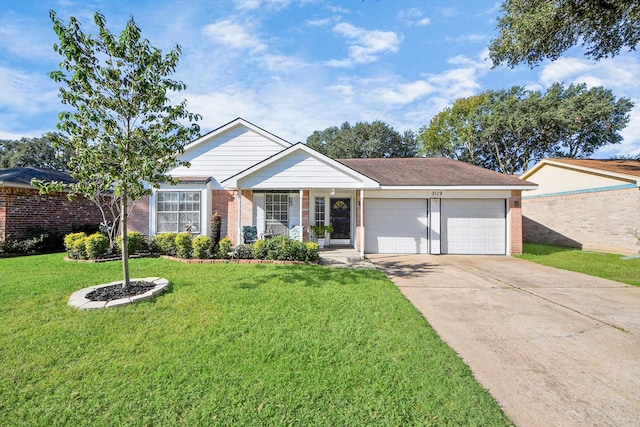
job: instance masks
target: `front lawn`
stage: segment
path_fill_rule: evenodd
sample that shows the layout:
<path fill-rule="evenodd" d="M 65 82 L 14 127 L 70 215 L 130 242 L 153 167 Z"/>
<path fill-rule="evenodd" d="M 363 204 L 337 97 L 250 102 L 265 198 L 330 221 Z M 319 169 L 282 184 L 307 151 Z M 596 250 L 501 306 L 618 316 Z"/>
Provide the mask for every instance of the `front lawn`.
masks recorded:
<path fill-rule="evenodd" d="M 545 265 L 583 273 L 633 285 L 640 286 L 640 259 L 633 259 L 623 260 L 621 255 L 590 252 L 586 252 L 571 248 L 533 243 L 524 243 L 523 253 L 517 257 Z"/>
<path fill-rule="evenodd" d="M 294 265 L 182 264 L 163 259 L 131 259 L 132 277 L 160 276 L 171 280 L 170 291 L 156 300 L 114 309 L 80 312 L 65 305 L 70 294 L 85 286 L 119 280 L 121 262 L 94 264 L 64 262 L 62 254 L 0 259 L 0 416 L 3 425 L 365 425 L 511 425 L 491 396 L 476 382 L 467 366 L 442 342 L 420 314 L 378 270 L 333 269 L 311 265 Z"/>

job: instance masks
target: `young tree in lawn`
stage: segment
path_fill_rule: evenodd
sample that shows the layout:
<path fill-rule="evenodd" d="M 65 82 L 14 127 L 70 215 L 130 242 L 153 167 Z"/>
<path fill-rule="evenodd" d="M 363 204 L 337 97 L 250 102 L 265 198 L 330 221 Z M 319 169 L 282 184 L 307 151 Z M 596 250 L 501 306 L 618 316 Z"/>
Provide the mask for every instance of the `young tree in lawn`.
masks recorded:
<path fill-rule="evenodd" d="M 66 27 L 52 10 L 50 16 L 60 43 L 53 47 L 62 57 L 60 69 L 51 73 L 52 79 L 61 84 L 60 99 L 71 109 L 60 113 L 58 127 L 68 138 L 57 138 L 55 143 L 72 151 L 74 155 L 69 164 L 71 176 L 78 181 L 70 186 L 71 194 L 78 194 L 91 198 L 98 192 L 109 190 L 119 199 L 119 232 L 122 236 L 123 286 L 129 286 L 127 223 L 130 205 L 151 191 L 145 184 L 154 187 L 173 180 L 167 173 L 175 167 L 189 164 L 177 159 L 176 155 L 183 152 L 183 146 L 199 134 L 199 127 L 195 122 L 201 117 L 186 110 L 186 101 L 173 105 L 168 95 L 186 89 L 185 84 L 170 78 L 177 66 L 181 50 L 179 45 L 165 55 L 141 36 L 141 30 L 131 17 L 119 36 L 113 35 L 106 27 L 105 17 L 99 13 L 94 13 L 94 21 L 99 30 L 97 37 L 85 33 L 76 19 L 71 17 Z"/>

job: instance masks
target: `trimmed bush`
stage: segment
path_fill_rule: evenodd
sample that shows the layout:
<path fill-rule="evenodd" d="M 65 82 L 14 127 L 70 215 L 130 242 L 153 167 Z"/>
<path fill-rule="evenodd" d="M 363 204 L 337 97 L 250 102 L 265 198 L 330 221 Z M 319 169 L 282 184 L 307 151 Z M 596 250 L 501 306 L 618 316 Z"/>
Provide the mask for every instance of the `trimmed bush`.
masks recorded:
<path fill-rule="evenodd" d="M 226 237 L 222 239 L 221 239 L 219 243 L 217 252 L 216 253 L 216 258 L 225 259 L 229 257 L 229 252 L 231 252 L 232 244 L 231 240 L 227 237 Z"/>
<path fill-rule="evenodd" d="M 273 238 L 266 240 L 255 249 L 255 256 L 260 259 L 275 260 L 306 261 L 314 261 L 318 259 L 318 251 L 317 244 L 310 244 L 284 236 L 278 236 Z"/>
<path fill-rule="evenodd" d="M 99 232 L 90 235 L 84 239 L 85 244 L 85 248 L 86 254 L 89 259 L 98 259 L 106 254 L 109 247 L 109 239 L 101 233 Z"/>
<path fill-rule="evenodd" d="M 243 244 L 236 247 L 233 251 L 232 257 L 238 259 L 255 259 L 254 246 L 251 244 Z"/>
<path fill-rule="evenodd" d="M 137 231 L 132 231 L 127 233 L 128 240 L 127 243 L 128 251 L 129 255 L 138 253 L 145 245 L 145 236 L 141 233 Z M 119 254 L 121 252 L 122 242 L 122 236 L 120 235 L 115 239 L 116 250 Z"/>
<path fill-rule="evenodd" d="M 176 235 L 175 239 L 176 251 L 176 255 L 181 258 L 185 258 L 186 259 L 191 258 L 192 254 L 192 239 L 193 241 L 192 235 L 188 232 L 181 232 Z"/>
<path fill-rule="evenodd" d="M 208 236 L 200 235 L 202 236 L 195 237 L 192 242 L 192 249 L 193 257 L 199 259 L 203 259 L 208 258 L 208 254 L 211 244 L 211 240 Z"/>
<path fill-rule="evenodd" d="M 258 259 L 264 259 L 266 255 L 266 251 L 267 247 L 265 246 L 266 242 L 266 240 L 262 239 L 263 240 L 258 240 L 253 244 L 254 252 L 254 257 Z"/>
<path fill-rule="evenodd" d="M 65 249 L 69 255 L 71 257 L 72 257 L 72 253 L 74 249 L 75 241 L 86 238 L 87 234 L 83 232 L 77 232 L 75 233 L 71 233 L 67 234 L 64 238 L 64 245 Z"/>
<path fill-rule="evenodd" d="M 157 234 L 153 239 L 153 246 L 155 246 L 160 254 L 172 256 L 176 254 L 176 233 L 170 232 Z"/>
<path fill-rule="evenodd" d="M 77 259 L 87 259 L 86 246 L 86 237 L 82 238 L 80 238 L 73 241 L 73 247 L 71 253 L 71 257 Z"/>

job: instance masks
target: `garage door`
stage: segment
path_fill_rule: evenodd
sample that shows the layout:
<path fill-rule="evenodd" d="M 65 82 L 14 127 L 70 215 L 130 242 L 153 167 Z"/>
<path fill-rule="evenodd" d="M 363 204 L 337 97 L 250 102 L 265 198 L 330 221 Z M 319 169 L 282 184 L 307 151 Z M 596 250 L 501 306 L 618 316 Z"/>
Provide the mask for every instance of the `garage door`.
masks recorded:
<path fill-rule="evenodd" d="M 427 199 L 365 199 L 365 252 L 370 253 L 428 253 L 427 224 Z"/>
<path fill-rule="evenodd" d="M 442 199 L 441 207 L 442 229 L 441 252 L 447 254 L 506 254 L 506 230 L 505 199 Z"/>

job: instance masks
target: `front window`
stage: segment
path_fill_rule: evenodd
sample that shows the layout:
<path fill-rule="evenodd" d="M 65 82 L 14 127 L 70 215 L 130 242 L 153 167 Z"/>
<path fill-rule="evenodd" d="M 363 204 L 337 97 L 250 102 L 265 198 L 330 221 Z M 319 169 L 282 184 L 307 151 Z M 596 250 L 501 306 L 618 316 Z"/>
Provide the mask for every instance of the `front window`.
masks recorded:
<path fill-rule="evenodd" d="M 288 228 L 288 217 L 289 195 L 288 193 L 266 193 L 265 198 L 266 232 L 270 234 L 287 234 Z"/>
<path fill-rule="evenodd" d="M 157 233 L 170 232 L 181 232 L 188 231 L 192 233 L 200 233 L 200 192 L 196 191 L 187 191 L 183 192 L 173 191 L 163 191 L 157 193 Z"/>
<path fill-rule="evenodd" d="M 316 197 L 315 200 L 315 225 L 324 225 L 325 223 L 325 198 L 323 197 Z"/>

